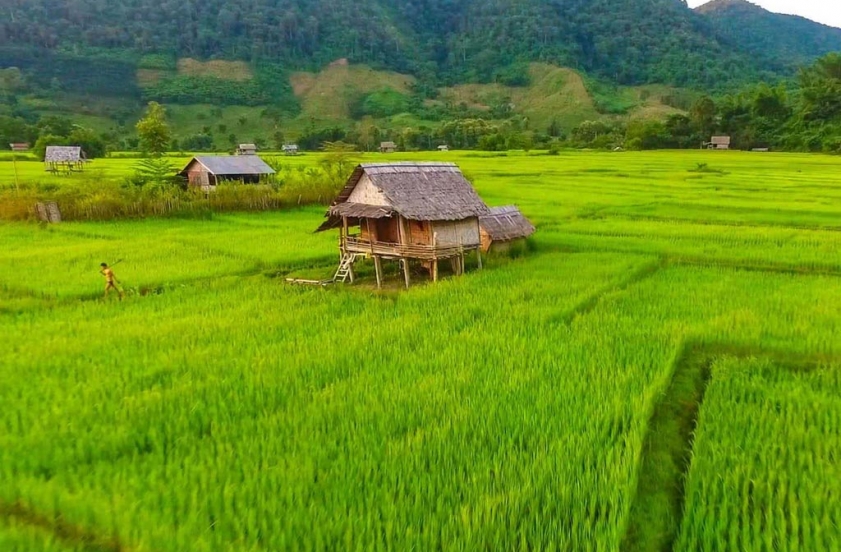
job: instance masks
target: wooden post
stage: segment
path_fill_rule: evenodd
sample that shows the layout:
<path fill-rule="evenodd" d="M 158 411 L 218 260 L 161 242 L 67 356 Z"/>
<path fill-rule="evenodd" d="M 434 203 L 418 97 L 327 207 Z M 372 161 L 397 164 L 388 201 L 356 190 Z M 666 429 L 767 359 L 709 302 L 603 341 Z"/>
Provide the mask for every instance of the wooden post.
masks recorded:
<path fill-rule="evenodd" d="M 481 252 L 480 249 L 482 248 L 477 248 L 476 251 L 477 255 L 478 267 L 479 270 L 482 270 L 483 267 L 482 262 Z"/>
<path fill-rule="evenodd" d="M 377 283 L 378 290 L 382 288 L 382 280 L 383 278 L 382 273 L 382 269 L 381 260 L 379 256 L 374 256 L 374 260 Z"/>
<path fill-rule="evenodd" d="M 348 226 L 347 217 L 343 216 L 342 219 L 342 229 L 340 233 L 340 251 L 343 256 L 346 252 L 346 239 L 348 235 Z"/>
<path fill-rule="evenodd" d="M 437 246 L 437 232 L 433 232 L 432 242 L 433 250 L 433 269 L 432 271 L 433 281 L 436 282 L 438 281 L 438 269 Z"/>
<path fill-rule="evenodd" d="M 404 275 L 406 289 L 409 289 L 410 285 L 410 275 L 409 258 L 404 258 L 402 259 Z"/>
<path fill-rule="evenodd" d="M 13 151 L 12 157 L 13 161 L 13 168 L 14 172 L 15 186 L 16 194 L 19 194 L 19 184 L 17 167 L 16 163 L 16 159 L 17 155 L 16 151 Z"/>

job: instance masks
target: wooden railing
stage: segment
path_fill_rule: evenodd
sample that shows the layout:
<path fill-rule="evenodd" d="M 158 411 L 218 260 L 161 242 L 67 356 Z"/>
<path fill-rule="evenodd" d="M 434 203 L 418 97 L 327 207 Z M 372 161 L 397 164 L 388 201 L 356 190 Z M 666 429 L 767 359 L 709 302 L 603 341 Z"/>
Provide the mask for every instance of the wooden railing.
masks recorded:
<path fill-rule="evenodd" d="M 465 250 L 476 249 L 479 245 L 472 247 L 447 244 L 438 245 L 406 244 L 400 244 L 377 241 L 373 242 L 352 236 L 343 236 L 342 241 L 342 247 L 345 252 L 352 253 L 364 253 L 372 255 L 387 257 L 404 257 L 427 260 L 444 259 L 457 256 L 463 254 Z"/>

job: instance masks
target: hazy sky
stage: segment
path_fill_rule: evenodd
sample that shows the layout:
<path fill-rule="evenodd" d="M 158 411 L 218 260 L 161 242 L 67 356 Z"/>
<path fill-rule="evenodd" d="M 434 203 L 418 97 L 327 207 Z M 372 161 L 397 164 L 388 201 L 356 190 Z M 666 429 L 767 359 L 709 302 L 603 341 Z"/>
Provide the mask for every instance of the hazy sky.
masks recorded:
<path fill-rule="evenodd" d="M 793 14 L 799 15 L 825 24 L 837 27 L 841 27 L 841 0 L 750 0 L 755 4 L 757 4 L 773 12 Z M 688 0 L 690 7 L 694 7 L 707 3 L 709 0 Z"/>

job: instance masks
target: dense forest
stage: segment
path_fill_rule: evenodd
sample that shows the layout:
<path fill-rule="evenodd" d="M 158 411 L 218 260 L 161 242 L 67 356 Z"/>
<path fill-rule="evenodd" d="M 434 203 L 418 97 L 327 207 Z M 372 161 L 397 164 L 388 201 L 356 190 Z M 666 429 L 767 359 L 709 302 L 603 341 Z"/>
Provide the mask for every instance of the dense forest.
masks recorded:
<path fill-rule="evenodd" d="M 749 82 L 841 48 L 841 31 L 786 16 L 773 16 L 740 0 L 724 0 L 724 6 L 699 13 L 689 9 L 683 0 L 302 0 L 6 0 L 0 10 L 0 65 L 34 65 L 43 54 L 112 60 L 106 74 L 119 74 L 119 64 L 135 65 L 142 55 L 159 54 L 173 58 L 228 59 L 280 64 L 288 68 L 318 68 L 338 58 L 412 74 L 441 83 L 518 79 L 516 63 L 526 61 L 545 61 L 581 70 L 620 84 L 662 83 L 718 90 L 730 84 Z M 747 27 L 754 30 L 745 36 L 736 31 Z"/>

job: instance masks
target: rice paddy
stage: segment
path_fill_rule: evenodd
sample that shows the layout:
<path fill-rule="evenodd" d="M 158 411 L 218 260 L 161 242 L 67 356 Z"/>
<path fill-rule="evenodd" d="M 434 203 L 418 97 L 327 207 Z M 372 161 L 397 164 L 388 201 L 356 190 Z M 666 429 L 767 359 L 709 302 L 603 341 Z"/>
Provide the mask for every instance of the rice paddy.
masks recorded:
<path fill-rule="evenodd" d="M 294 551 L 349 550 L 648 550 L 835 550 L 841 545 L 841 474 L 838 467 L 841 403 L 837 400 L 841 355 L 841 159 L 822 156 L 699 152 L 487 156 L 451 153 L 490 205 L 517 203 L 538 227 L 532 246 L 519 257 L 493 256 L 466 274 L 402 291 L 395 269 L 381 293 L 367 279 L 355 286 L 297 287 L 284 284 L 285 275 L 330 275 L 338 261 L 335 234 L 312 234 L 324 215 L 321 207 L 269 213 L 52 225 L 0 224 L 0 489 L 0 550 Z M 125 301 L 103 300 L 99 263 L 119 260 L 115 271 L 128 292 Z M 439 153 L 396 155 L 386 159 L 446 158 Z"/>

